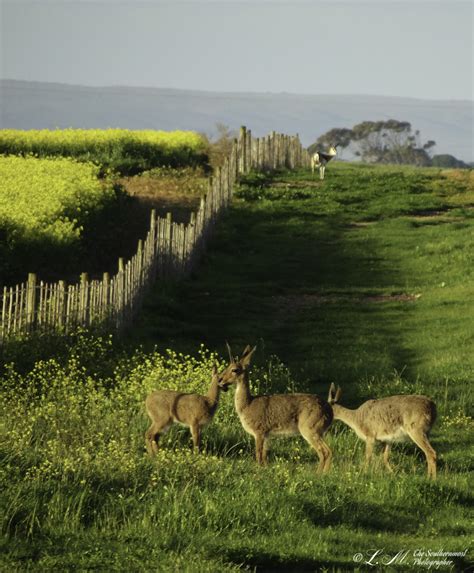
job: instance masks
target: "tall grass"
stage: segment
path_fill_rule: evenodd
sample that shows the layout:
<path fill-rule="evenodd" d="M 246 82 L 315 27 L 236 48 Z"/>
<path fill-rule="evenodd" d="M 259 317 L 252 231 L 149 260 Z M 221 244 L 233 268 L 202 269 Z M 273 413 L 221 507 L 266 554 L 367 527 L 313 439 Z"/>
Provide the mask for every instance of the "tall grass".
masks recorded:
<path fill-rule="evenodd" d="M 396 476 L 387 476 L 380 462 L 366 475 L 361 470 L 362 446 L 352 433 L 336 425 L 328 438 L 335 460 L 333 471 L 324 478 L 315 474 L 316 456 L 301 439 L 275 440 L 268 468 L 258 468 L 253 459 L 255 447 L 241 427 L 230 396 L 223 396 L 214 422 L 204 434 L 205 455 L 192 454 L 188 429 L 174 428 L 163 440 L 160 454 L 152 461 L 145 456 L 143 436 L 148 422 L 143 410 L 143 399 L 152 388 L 172 388 L 184 391 L 206 391 L 212 365 L 219 357 L 201 347 L 196 357 L 167 352 L 137 353 L 130 358 L 117 359 L 112 339 L 80 338 L 65 356 L 39 362 L 25 376 L 9 366 L 3 374 L 0 410 L 2 425 L 1 457 L 2 529 L 7 550 L 2 566 L 6 571 L 21 567 L 34 570 L 61 569 L 215 571 L 235 571 L 239 564 L 268 568 L 312 568 L 339 566 L 345 571 L 353 567 L 353 555 L 376 547 L 393 554 L 402 548 L 413 551 L 420 546 L 433 549 L 441 545 L 446 552 L 464 549 L 470 529 L 467 501 L 471 499 L 467 462 L 459 452 L 443 463 L 437 483 L 426 481 L 424 461 L 412 446 L 396 450 L 392 458 L 397 468 Z M 274 357 L 254 369 L 252 379 L 253 392 L 290 391 L 297 384 L 287 369 Z M 448 440 L 456 439 L 458 446 L 467 440 L 473 419 L 463 416 L 442 416 L 433 441 L 439 452 L 448 452 Z"/>

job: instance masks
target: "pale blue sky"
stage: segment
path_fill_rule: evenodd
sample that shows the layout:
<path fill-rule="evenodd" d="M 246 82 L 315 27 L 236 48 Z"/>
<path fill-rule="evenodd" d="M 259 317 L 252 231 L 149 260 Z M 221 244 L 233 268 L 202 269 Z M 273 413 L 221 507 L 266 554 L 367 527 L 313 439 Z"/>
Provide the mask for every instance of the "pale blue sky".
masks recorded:
<path fill-rule="evenodd" d="M 473 99 L 473 2 L 452 0 L 372 1 L 236 1 L 88 0 L 0 0 L 1 10 L 0 77 L 4 78 L 99 86 L 108 85 L 164 87 L 216 91 L 281 92 L 312 94 L 365 94 L 440 99 Z"/>

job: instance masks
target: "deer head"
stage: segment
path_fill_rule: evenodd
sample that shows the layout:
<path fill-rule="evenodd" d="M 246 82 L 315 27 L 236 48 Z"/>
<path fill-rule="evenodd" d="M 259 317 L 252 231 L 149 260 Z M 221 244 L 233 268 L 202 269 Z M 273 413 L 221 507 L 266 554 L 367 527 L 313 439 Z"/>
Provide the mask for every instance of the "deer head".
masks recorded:
<path fill-rule="evenodd" d="M 220 375 L 219 385 L 223 390 L 227 390 L 229 385 L 236 384 L 247 371 L 250 365 L 251 359 L 256 349 L 256 345 L 253 349 L 250 345 L 247 345 L 243 352 L 241 357 L 234 356 L 228 343 L 226 343 L 229 355 L 229 364 L 225 370 Z"/>

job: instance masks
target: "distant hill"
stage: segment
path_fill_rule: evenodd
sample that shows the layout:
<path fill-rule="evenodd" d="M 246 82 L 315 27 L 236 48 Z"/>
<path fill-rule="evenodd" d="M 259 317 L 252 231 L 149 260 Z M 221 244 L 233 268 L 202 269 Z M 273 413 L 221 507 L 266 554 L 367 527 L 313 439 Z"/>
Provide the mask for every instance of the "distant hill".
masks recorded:
<path fill-rule="evenodd" d="M 0 128 L 34 129 L 75 127 L 86 128 L 120 127 L 134 129 L 190 129 L 212 134 L 217 121 L 236 129 L 244 124 L 259 136 L 274 130 L 290 134 L 299 133 L 303 144 L 307 146 L 314 142 L 319 135 L 334 127 L 349 127 L 363 120 L 397 119 L 411 122 L 413 129 L 419 129 L 423 141 L 434 139 L 437 143 L 434 154 L 450 154 L 467 162 L 474 162 L 473 139 L 473 101 L 443 101 L 393 97 L 350 95 L 302 95 L 283 93 L 225 93 L 152 88 L 118 87 L 89 87 L 60 84 L 9 80 L 0 80 Z"/>

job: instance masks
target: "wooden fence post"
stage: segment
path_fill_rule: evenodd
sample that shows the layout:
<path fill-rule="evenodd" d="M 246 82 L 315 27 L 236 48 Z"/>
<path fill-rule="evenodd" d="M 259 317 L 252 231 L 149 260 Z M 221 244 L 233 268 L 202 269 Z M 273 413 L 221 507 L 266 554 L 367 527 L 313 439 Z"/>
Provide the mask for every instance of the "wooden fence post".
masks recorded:
<path fill-rule="evenodd" d="M 88 326 L 89 311 L 88 300 L 88 289 L 89 291 L 88 274 L 83 272 L 80 277 L 80 282 L 79 305 L 79 318 L 81 325 L 85 327 Z"/>
<path fill-rule="evenodd" d="M 239 160 L 239 166 L 238 173 L 245 173 L 246 163 L 246 152 L 247 154 L 246 146 L 247 142 L 246 131 L 246 127 L 242 125 L 240 129 L 239 146 L 240 155 Z"/>
<path fill-rule="evenodd" d="M 124 324 L 125 304 L 125 267 L 124 260 L 122 257 L 118 259 L 118 272 L 116 276 L 117 284 L 117 289 L 115 305 L 115 309 L 117 329 L 121 330 Z"/>
<path fill-rule="evenodd" d="M 166 255 L 166 262 L 165 264 L 166 268 L 165 275 L 169 277 L 173 274 L 173 247 L 172 243 L 173 239 L 173 230 L 172 213 L 167 211 L 166 218 L 166 222 L 165 239 L 164 244 Z"/>
<path fill-rule="evenodd" d="M 34 327 L 36 319 L 36 290 L 37 278 L 35 273 L 29 273 L 28 276 L 27 288 L 26 307 L 26 331 L 31 332 Z"/>
<path fill-rule="evenodd" d="M 104 272 L 102 282 L 102 299 L 101 303 L 102 309 L 102 316 L 105 321 L 108 321 L 110 318 L 110 276 L 108 272 Z"/>
<path fill-rule="evenodd" d="M 250 172 L 252 167 L 252 140 L 251 131 L 252 130 L 248 129 L 246 135 L 246 151 L 245 172 L 246 174 Z"/>
<path fill-rule="evenodd" d="M 58 325 L 61 331 L 66 326 L 67 314 L 67 285 L 64 280 L 60 280 L 58 284 Z"/>

